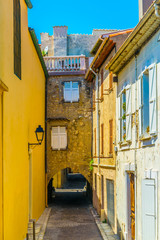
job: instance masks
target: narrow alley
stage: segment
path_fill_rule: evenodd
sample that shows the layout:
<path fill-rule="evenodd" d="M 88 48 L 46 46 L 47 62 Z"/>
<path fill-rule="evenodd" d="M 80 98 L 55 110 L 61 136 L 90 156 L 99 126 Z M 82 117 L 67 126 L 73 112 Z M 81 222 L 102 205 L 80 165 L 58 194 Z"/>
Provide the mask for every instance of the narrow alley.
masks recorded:
<path fill-rule="evenodd" d="M 78 240 L 102 240 L 101 235 L 92 215 L 90 209 L 90 204 L 86 197 L 85 183 L 82 177 L 78 174 L 79 180 L 78 182 L 77 176 L 73 174 L 67 182 L 64 189 L 56 189 L 55 195 L 53 199 L 53 203 L 51 204 L 51 208 L 52 208 L 45 235 L 44 240 L 73 240 L 71 239 Z"/>

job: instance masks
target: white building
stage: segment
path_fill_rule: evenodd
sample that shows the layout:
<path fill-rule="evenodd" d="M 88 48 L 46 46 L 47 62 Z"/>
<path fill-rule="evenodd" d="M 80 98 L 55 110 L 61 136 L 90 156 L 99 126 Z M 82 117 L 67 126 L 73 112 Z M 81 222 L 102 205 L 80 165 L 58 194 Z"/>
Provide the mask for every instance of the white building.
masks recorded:
<path fill-rule="evenodd" d="M 129 240 L 135 239 L 138 240 L 159 240 L 160 238 L 160 157 L 160 27 L 160 11 L 159 7 L 160 1 L 154 1 L 132 33 L 130 35 L 110 62 L 106 67 L 108 69 L 118 76 L 117 93 L 117 111 L 116 115 L 117 131 L 117 138 L 115 142 L 115 151 L 117 151 L 116 169 L 117 189 L 117 218 L 119 229 L 122 233 L 124 239 Z"/>

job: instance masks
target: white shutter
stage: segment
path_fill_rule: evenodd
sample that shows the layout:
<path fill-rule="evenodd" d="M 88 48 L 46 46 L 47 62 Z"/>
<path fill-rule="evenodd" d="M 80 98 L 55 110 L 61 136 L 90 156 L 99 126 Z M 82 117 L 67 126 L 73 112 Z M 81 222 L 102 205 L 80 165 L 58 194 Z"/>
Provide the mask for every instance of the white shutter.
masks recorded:
<path fill-rule="evenodd" d="M 60 127 L 60 134 L 59 132 L 60 136 L 60 149 L 66 149 L 67 145 L 67 137 L 66 128 L 64 127 Z"/>
<path fill-rule="evenodd" d="M 142 240 L 151 240 L 151 239 L 155 240 L 156 234 L 155 235 L 156 223 L 156 219 L 155 196 L 155 183 L 153 179 L 145 179 L 143 180 L 142 181 Z"/>
<path fill-rule="evenodd" d="M 118 98 L 118 142 L 121 142 L 122 138 L 122 131 L 121 133 L 122 129 L 122 125 L 121 112 L 122 111 L 121 106 L 121 96 L 122 96 L 121 94 Z"/>
<path fill-rule="evenodd" d="M 139 136 L 143 135 L 142 134 L 142 106 L 143 108 L 142 101 L 142 75 L 138 80 L 138 98 L 139 112 Z"/>
<path fill-rule="evenodd" d="M 72 91 L 71 90 L 72 86 L 72 82 L 65 82 L 64 85 L 64 98 L 65 102 L 71 102 L 72 100 Z"/>
<path fill-rule="evenodd" d="M 72 102 L 78 102 L 79 100 L 79 88 L 77 89 L 72 89 Z"/>
<path fill-rule="evenodd" d="M 149 120 L 150 132 L 151 134 L 155 134 L 157 130 L 157 110 L 156 93 L 156 86 L 157 88 L 156 81 L 156 65 L 153 65 L 149 70 Z"/>
<path fill-rule="evenodd" d="M 72 98 L 72 94 L 71 89 L 66 89 L 64 86 L 64 98 L 65 102 L 71 102 Z"/>
<path fill-rule="evenodd" d="M 59 149 L 59 138 L 58 131 L 58 127 L 52 127 L 51 138 L 51 145 L 52 149 Z"/>
<path fill-rule="evenodd" d="M 129 87 L 126 89 L 126 140 L 131 140 L 131 86 L 127 86 Z"/>

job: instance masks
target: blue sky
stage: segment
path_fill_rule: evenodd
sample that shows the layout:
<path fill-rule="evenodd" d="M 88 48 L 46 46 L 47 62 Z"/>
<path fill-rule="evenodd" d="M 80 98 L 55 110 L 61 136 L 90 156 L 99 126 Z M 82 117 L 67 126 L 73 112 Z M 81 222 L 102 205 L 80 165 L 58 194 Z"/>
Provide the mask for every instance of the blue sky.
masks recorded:
<path fill-rule="evenodd" d="M 138 22 L 138 0 L 126 1 L 128 0 L 113 0 L 115 1 L 107 0 L 96 1 L 84 0 L 79 1 L 73 0 L 64 1 L 64 0 L 59 1 L 49 0 L 31 0 L 33 5 L 33 9 L 28 9 L 29 26 L 35 29 L 37 36 L 40 42 L 40 32 L 48 32 L 51 36 L 53 33 L 53 26 L 66 25 L 68 26 L 68 34 L 78 33 L 87 34 L 91 34 L 93 29 L 123 29 L 132 28 L 136 26 Z"/>

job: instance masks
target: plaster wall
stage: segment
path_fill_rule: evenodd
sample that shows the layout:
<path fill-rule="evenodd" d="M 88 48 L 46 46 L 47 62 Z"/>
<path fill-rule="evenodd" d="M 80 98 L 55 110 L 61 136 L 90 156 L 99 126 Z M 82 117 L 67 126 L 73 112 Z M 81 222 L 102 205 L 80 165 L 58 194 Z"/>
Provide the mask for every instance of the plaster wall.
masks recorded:
<path fill-rule="evenodd" d="M 29 167 L 28 142 L 36 142 L 35 130 L 40 123 L 44 130 L 45 126 L 45 78 L 43 70 L 28 30 L 27 6 L 24 0 L 20 0 L 21 8 L 21 34 L 22 64 L 22 76 L 21 81 L 14 73 L 14 67 L 13 32 L 13 1 L 7 0 L 5 1 L 0 1 L 0 29 L 1 33 L 0 44 L 0 50 L 1 54 L 0 59 L 0 77 L 1 79 L 9 89 L 9 91 L 4 93 L 3 100 L 3 197 L 3 230 L 4 240 L 21 240 L 25 239 L 28 227 L 29 213 Z M 38 219 L 42 213 L 45 207 L 45 162 L 44 157 L 45 153 L 44 148 L 45 142 L 43 141 L 42 145 L 37 147 L 33 150 L 32 157 L 33 160 L 32 165 L 32 218 Z M 0 210 L 0 216 L 2 214 Z"/>
<path fill-rule="evenodd" d="M 110 154 L 110 142 L 109 121 L 113 119 L 113 140 L 115 143 L 115 125 L 116 97 L 116 83 L 113 83 L 113 88 L 109 90 L 109 71 L 105 70 L 106 65 L 109 60 L 108 59 L 114 54 L 115 50 L 113 49 L 108 57 L 99 70 L 99 97 L 100 101 L 99 102 L 100 124 L 99 123 L 100 129 L 100 163 L 99 172 L 97 166 L 93 166 L 93 205 L 101 215 L 102 203 L 102 196 L 101 181 L 101 177 L 103 174 L 104 184 L 104 207 L 105 217 L 107 220 L 107 192 L 106 179 L 114 181 L 114 198 L 115 202 L 114 206 L 115 214 L 115 223 L 113 229 L 115 233 L 116 231 L 116 194 L 116 180 L 115 161 L 114 144 L 113 147 L 113 152 L 114 153 Z M 93 161 L 94 159 L 94 164 L 98 165 L 98 159 L 96 158 L 97 154 L 97 149 L 95 152 L 95 129 L 97 129 L 97 125 L 96 106 L 93 110 L 93 151 L 92 155 L 94 156 Z M 101 124 L 104 124 L 104 140 L 103 138 L 104 146 L 104 151 L 102 154 L 102 145 Z M 103 68 L 103 79 L 104 77 L 103 86 L 103 94 L 102 96 L 101 73 Z M 95 191 L 95 172 L 97 175 L 97 191 Z M 95 97 L 96 95 L 97 89 L 95 89 Z M 97 148 L 97 142 L 96 145 Z M 96 156 L 95 154 L 96 151 Z"/>
<path fill-rule="evenodd" d="M 160 135 L 159 137 L 160 127 L 159 121 L 160 117 L 160 91 L 159 93 L 160 85 L 160 47 L 159 36 L 160 32 L 158 31 L 144 46 L 137 57 L 137 78 L 135 72 L 135 58 L 132 58 L 122 71 L 121 71 L 118 76 L 117 97 L 120 92 L 127 84 L 131 84 L 132 113 L 132 136 L 131 143 L 126 145 L 122 145 L 118 144 L 118 137 L 117 140 L 118 151 L 116 165 L 117 163 L 117 169 L 116 173 L 117 177 L 117 219 L 124 235 L 127 231 L 126 227 L 127 223 L 127 215 L 126 210 L 127 204 L 126 200 L 125 171 L 125 167 L 127 163 L 132 164 L 137 164 L 137 183 L 136 181 L 137 189 L 137 216 L 136 214 L 137 239 L 140 240 L 142 239 L 142 207 L 141 203 L 142 199 L 142 181 L 145 177 L 145 170 L 152 169 L 159 172 L 160 170 L 159 159 L 160 149 L 159 151 L 160 141 Z M 138 134 L 138 128 L 139 124 L 138 119 L 138 105 L 136 108 L 137 123 L 135 125 L 135 96 L 138 76 L 144 71 L 145 67 L 147 67 L 153 63 L 157 63 L 157 106 L 158 116 L 157 135 L 149 140 L 140 141 Z M 118 135 L 118 101 L 117 104 L 116 125 L 117 137 Z M 138 141 L 137 143 L 136 158 L 134 158 L 135 150 L 135 144 L 136 136 Z M 159 212 L 160 195 L 158 190 L 158 212 Z M 155 189 L 159 189 L 160 177 L 158 177 L 158 183 Z M 160 217 L 158 213 L 157 217 L 157 224 L 159 225 L 160 221 Z M 160 233 L 158 228 L 157 238 L 155 239 L 160 239 Z M 135 129 L 137 133 L 135 136 Z"/>

